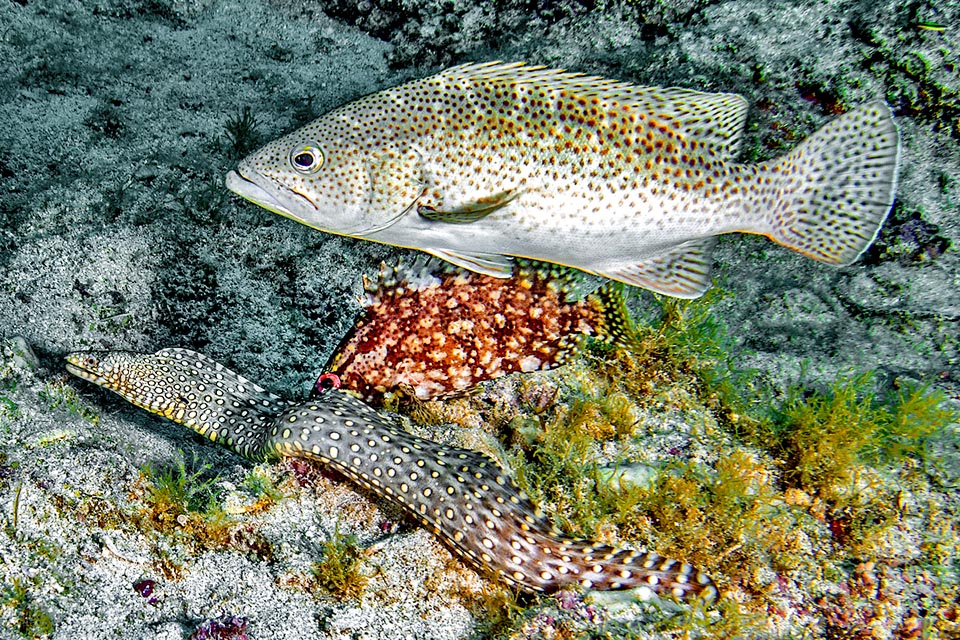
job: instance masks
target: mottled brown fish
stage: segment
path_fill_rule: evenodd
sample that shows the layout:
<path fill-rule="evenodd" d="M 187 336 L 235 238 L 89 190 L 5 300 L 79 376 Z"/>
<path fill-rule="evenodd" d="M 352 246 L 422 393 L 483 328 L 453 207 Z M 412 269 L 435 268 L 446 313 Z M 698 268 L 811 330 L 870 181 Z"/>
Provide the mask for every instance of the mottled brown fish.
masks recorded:
<path fill-rule="evenodd" d="M 183 349 L 164 349 L 150 355 L 125 352 L 76 352 L 67 356 L 67 371 L 116 393 L 132 403 L 185 426 L 253 461 L 282 455 L 309 458 L 335 470 L 362 487 L 398 505 L 429 529 L 470 565 L 521 589 L 548 592 L 574 585 L 601 590 L 644 588 L 681 598 L 691 597 L 714 598 L 718 592 L 710 578 L 687 564 L 663 558 L 655 553 L 621 549 L 567 537 L 547 523 L 539 510 L 491 458 L 474 451 L 449 447 L 411 435 L 349 394 L 333 389 L 303 404 L 285 401 L 201 354 Z"/>
<path fill-rule="evenodd" d="M 378 406 L 386 393 L 400 390 L 424 401 L 467 391 L 481 382 L 515 372 L 527 372 L 549 369 L 561 364 L 588 336 L 625 344 L 631 340 L 630 322 L 619 290 L 612 284 L 574 301 L 576 272 L 547 264 L 520 263 L 508 280 L 460 270 L 435 260 L 390 268 L 383 265 L 375 281 L 364 280 L 366 292 L 364 315 L 341 343 L 326 369 L 340 377 L 341 387 Z"/>
<path fill-rule="evenodd" d="M 511 276 L 511 255 L 562 264 L 672 296 L 696 298 L 710 285 L 711 247 L 716 235 L 734 232 L 759 234 L 816 260 L 837 265 L 851 264 L 872 243 L 893 202 L 899 164 L 899 135 L 887 104 L 873 101 L 835 119 L 781 158 L 747 166 L 736 162 L 748 105 L 739 95 L 642 86 L 521 64 L 465 64 L 352 102 L 271 143 L 242 161 L 225 179 L 229 189 L 263 207 L 323 231 L 425 251 L 467 269 L 497 277 Z"/>

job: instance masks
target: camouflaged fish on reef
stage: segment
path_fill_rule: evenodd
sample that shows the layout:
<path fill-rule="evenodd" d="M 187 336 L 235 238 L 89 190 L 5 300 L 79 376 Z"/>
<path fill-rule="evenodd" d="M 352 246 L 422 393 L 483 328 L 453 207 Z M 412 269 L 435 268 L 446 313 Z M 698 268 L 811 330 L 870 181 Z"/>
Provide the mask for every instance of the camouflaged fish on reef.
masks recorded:
<path fill-rule="evenodd" d="M 333 388 L 303 404 L 286 401 L 199 353 L 183 349 L 164 349 L 152 355 L 123 352 L 78 352 L 67 356 L 67 371 L 118 394 L 134 404 L 183 425 L 251 459 L 259 460 L 279 455 L 306 458 L 337 471 L 364 488 L 402 507 L 472 566 L 524 590 L 551 591 L 573 585 L 596 589 L 645 589 L 678 597 L 714 598 L 718 592 L 710 578 L 689 565 L 648 552 L 617 548 L 567 537 L 547 523 L 537 508 L 491 458 L 477 452 L 445 446 L 410 434 L 351 395 Z"/>
<path fill-rule="evenodd" d="M 577 272 L 543 263 L 538 265 L 521 262 L 508 280 L 463 271 L 439 261 L 418 261 L 411 266 L 381 267 L 378 277 L 372 282 L 365 279 L 365 313 L 345 338 L 326 368 L 340 378 L 341 388 L 356 392 L 365 400 L 379 405 L 385 393 L 398 390 L 424 401 L 462 392 L 488 380 L 512 373 L 549 369 L 559 365 L 588 337 L 623 343 L 630 340 L 629 321 L 618 286 L 609 284 L 597 291 L 574 301 Z"/>
<path fill-rule="evenodd" d="M 899 136 L 887 104 L 872 101 L 830 122 L 783 157 L 750 166 L 736 161 L 748 107 L 738 95 L 642 86 L 533 66 L 491 63 L 465 65 L 367 96 L 341 107 L 250 155 L 225 179 L 229 189 L 259 205 L 320 230 L 424 251 L 468 269 L 498 277 L 511 276 L 511 255 L 562 264 L 672 296 L 697 297 L 710 285 L 711 247 L 716 235 L 734 232 L 760 234 L 816 260 L 838 265 L 851 264 L 873 241 L 893 202 L 898 166 Z"/>

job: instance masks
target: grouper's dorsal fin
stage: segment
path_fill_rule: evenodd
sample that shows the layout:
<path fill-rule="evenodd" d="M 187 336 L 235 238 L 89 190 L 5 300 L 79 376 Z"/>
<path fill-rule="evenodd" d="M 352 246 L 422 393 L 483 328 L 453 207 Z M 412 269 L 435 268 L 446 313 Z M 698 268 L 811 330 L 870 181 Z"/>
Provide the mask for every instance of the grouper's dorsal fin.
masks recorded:
<path fill-rule="evenodd" d="M 747 116 L 748 105 L 745 99 L 737 94 L 723 93 L 706 93 L 678 88 L 659 89 L 655 88 L 643 88 L 649 91 L 649 97 L 658 99 L 663 106 L 663 112 L 671 115 L 675 125 L 688 139 L 697 141 L 699 145 L 714 151 L 718 160 L 733 161 L 738 153 Z"/>
<path fill-rule="evenodd" d="M 674 297 L 687 299 L 700 297 L 709 287 L 712 258 L 712 248 L 715 242 L 713 238 L 689 241 L 675 247 L 663 254 L 636 264 L 604 271 L 597 273 L 608 278 Z"/>
<path fill-rule="evenodd" d="M 532 86 L 549 93 L 547 103 L 552 104 L 567 98 L 576 106 L 581 99 L 591 102 L 596 98 L 603 112 L 638 116 L 643 113 L 645 121 L 656 127 L 672 129 L 709 150 L 720 160 L 731 160 L 738 151 L 746 118 L 748 105 L 743 97 L 730 93 L 707 93 L 680 88 L 666 88 L 636 85 L 630 83 L 520 63 L 491 63 L 460 65 L 439 74 L 454 84 L 476 84 L 491 82 L 512 89 L 504 95 L 509 95 L 525 86 Z M 508 107 L 510 103 L 500 102 L 500 107 Z"/>

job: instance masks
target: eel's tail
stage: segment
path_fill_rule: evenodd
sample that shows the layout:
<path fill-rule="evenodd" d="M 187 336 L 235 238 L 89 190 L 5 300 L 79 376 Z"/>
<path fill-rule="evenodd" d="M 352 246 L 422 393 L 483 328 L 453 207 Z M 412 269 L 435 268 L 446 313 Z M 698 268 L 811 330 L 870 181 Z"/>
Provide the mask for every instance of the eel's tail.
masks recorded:
<path fill-rule="evenodd" d="M 666 595 L 685 600 L 700 599 L 707 602 L 713 602 L 718 596 L 717 587 L 710 577 L 690 564 L 666 558 L 654 552 L 619 548 L 582 539 L 570 539 L 540 518 L 538 512 L 534 517 L 524 518 L 517 530 L 501 532 L 507 539 L 511 539 L 512 550 L 499 561 L 505 565 L 496 567 L 508 580 L 537 591 L 551 592 L 574 585 L 593 590 L 645 590 L 661 596 Z M 503 524 L 515 525 L 518 521 Z"/>

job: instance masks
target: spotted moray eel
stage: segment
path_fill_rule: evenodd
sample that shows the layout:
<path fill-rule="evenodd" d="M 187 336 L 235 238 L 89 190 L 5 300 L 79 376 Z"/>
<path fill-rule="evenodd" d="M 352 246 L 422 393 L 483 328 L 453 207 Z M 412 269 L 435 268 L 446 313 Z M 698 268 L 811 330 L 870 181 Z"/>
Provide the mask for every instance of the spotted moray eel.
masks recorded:
<path fill-rule="evenodd" d="M 375 494 L 400 505 L 473 567 L 526 591 L 549 592 L 575 585 L 598 590 L 642 588 L 680 598 L 715 598 L 717 591 L 711 578 L 689 565 L 648 552 L 616 548 L 568 537 L 547 523 L 540 511 L 491 458 L 474 451 L 450 447 L 412 435 L 353 396 L 333 388 L 303 404 L 286 401 L 201 354 L 186 349 L 164 349 L 152 354 L 111 351 L 73 353 L 66 357 L 68 372 L 116 393 L 133 404 L 185 426 L 247 458 L 258 460 L 290 455 L 318 461 Z"/>

